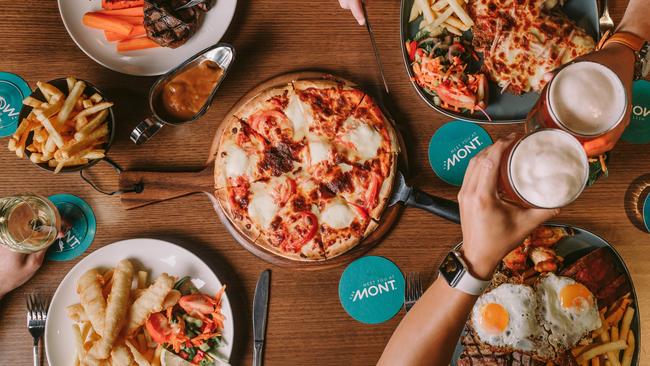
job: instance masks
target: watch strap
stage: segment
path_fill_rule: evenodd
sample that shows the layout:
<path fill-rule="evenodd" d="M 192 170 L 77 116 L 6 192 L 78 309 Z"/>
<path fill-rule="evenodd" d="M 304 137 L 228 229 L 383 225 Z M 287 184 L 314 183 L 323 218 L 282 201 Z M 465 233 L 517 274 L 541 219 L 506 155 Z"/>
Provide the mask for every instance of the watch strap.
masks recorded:
<path fill-rule="evenodd" d="M 488 286 L 491 281 L 486 281 L 479 279 L 475 277 L 470 273 L 466 270 L 456 285 L 455 288 L 470 295 L 479 296 L 483 293 Z"/>
<path fill-rule="evenodd" d="M 602 46 L 605 46 L 610 43 L 616 43 L 621 44 L 631 49 L 635 52 L 640 52 L 641 50 L 646 44 L 646 40 L 632 33 L 628 32 L 621 32 L 623 31 L 615 33 L 606 39 Z"/>

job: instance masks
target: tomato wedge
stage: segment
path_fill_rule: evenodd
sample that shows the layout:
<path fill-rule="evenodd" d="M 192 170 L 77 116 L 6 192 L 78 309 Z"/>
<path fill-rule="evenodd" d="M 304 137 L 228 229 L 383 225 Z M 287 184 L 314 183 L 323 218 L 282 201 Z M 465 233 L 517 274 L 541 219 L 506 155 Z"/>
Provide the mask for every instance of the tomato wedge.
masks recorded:
<path fill-rule="evenodd" d="M 299 252 L 303 245 L 309 242 L 316 235 L 318 227 L 318 219 L 312 212 L 306 211 L 300 211 L 291 217 L 295 218 L 286 228 L 287 235 L 281 245 L 283 249 L 292 250 L 295 252 Z"/>
<path fill-rule="evenodd" d="M 415 60 L 415 56 L 418 45 L 417 41 L 412 41 L 410 42 L 406 42 L 406 48 L 410 61 L 414 61 Z"/>
<path fill-rule="evenodd" d="M 161 313 L 152 313 L 148 318 L 145 324 L 145 329 L 149 334 L 152 340 L 159 344 L 168 343 L 171 339 L 173 333 L 169 323 L 166 317 Z"/>
<path fill-rule="evenodd" d="M 214 310 L 214 300 L 208 296 L 203 294 L 198 293 L 194 294 L 186 295 L 180 298 L 178 303 L 189 315 L 197 317 L 201 317 L 205 315 L 211 314 Z"/>
<path fill-rule="evenodd" d="M 281 112 L 277 110 L 266 110 L 262 111 L 259 111 L 248 117 L 247 123 L 256 131 L 270 140 L 276 139 L 281 140 L 283 135 L 290 138 L 293 134 L 293 129 L 290 125 L 287 117 Z"/>
<path fill-rule="evenodd" d="M 296 183 L 294 179 L 286 177 L 272 187 L 271 195 L 276 202 L 280 206 L 284 206 L 294 194 L 296 191 Z"/>

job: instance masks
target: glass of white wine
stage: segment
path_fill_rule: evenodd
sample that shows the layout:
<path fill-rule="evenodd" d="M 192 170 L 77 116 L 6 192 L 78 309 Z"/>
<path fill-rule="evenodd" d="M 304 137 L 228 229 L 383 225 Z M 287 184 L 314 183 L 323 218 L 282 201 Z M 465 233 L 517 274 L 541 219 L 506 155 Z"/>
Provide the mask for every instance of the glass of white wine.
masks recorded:
<path fill-rule="evenodd" d="M 55 242 L 59 235 L 62 221 L 59 212 L 53 203 L 46 198 L 32 193 L 24 193 L 15 196 L 0 198 L 0 245 L 17 252 L 24 253 L 34 253 L 43 250 Z"/>

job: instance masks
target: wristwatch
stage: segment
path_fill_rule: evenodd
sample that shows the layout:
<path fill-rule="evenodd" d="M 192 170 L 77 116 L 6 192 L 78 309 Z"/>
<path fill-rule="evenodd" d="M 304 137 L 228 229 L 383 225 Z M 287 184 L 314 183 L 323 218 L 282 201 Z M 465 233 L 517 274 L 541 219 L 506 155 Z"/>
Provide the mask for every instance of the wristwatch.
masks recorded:
<path fill-rule="evenodd" d="M 468 270 L 468 268 L 460 252 L 456 250 L 452 250 L 445 258 L 440 266 L 439 271 L 440 275 L 446 280 L 450 287 L 457 289 L 468 294 L 477 296 L 482 294 L 489 284 L 491 282 L 479 279 L 473 276 Z"/>
<path fill-rule="evenodd" d="M 650 73 L 650 43 L 642 38 L 632 33 L 621 31 L 622 32 L 617 32 L 608 37 L 607 32 L 599 44 L 603 47 L 610 43 L 616 43 L 621 44 L 633 50 L 635 54 L 636 58 L 634 77 L 634 80 L 638 80 L 647 77 Z"/>

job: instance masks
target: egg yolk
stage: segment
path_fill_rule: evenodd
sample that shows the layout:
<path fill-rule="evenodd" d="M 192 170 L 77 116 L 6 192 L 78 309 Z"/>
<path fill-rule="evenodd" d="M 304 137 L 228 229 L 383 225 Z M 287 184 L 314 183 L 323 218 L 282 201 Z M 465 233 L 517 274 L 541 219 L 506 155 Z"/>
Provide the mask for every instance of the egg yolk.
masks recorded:
<path fill-rule="evenodd" d="M 591 292 L 583 285 L 578 283 L 564 286 L 561 290 L 559 295 L 562 308 L 571 309 L 581 310 L 585 308 L 590 306 L 592 296 Z"/>
<path fill-rule="evenodd" d="M 502 333 L 506 328 L 508 324 L 509 320 L 509 315 L 505 308 L 501 305 L 496 303 L 488 303 L 482 307 L 481 312 L 481 324 L 485 330 L 491 333 L 495 334 Z"/>

